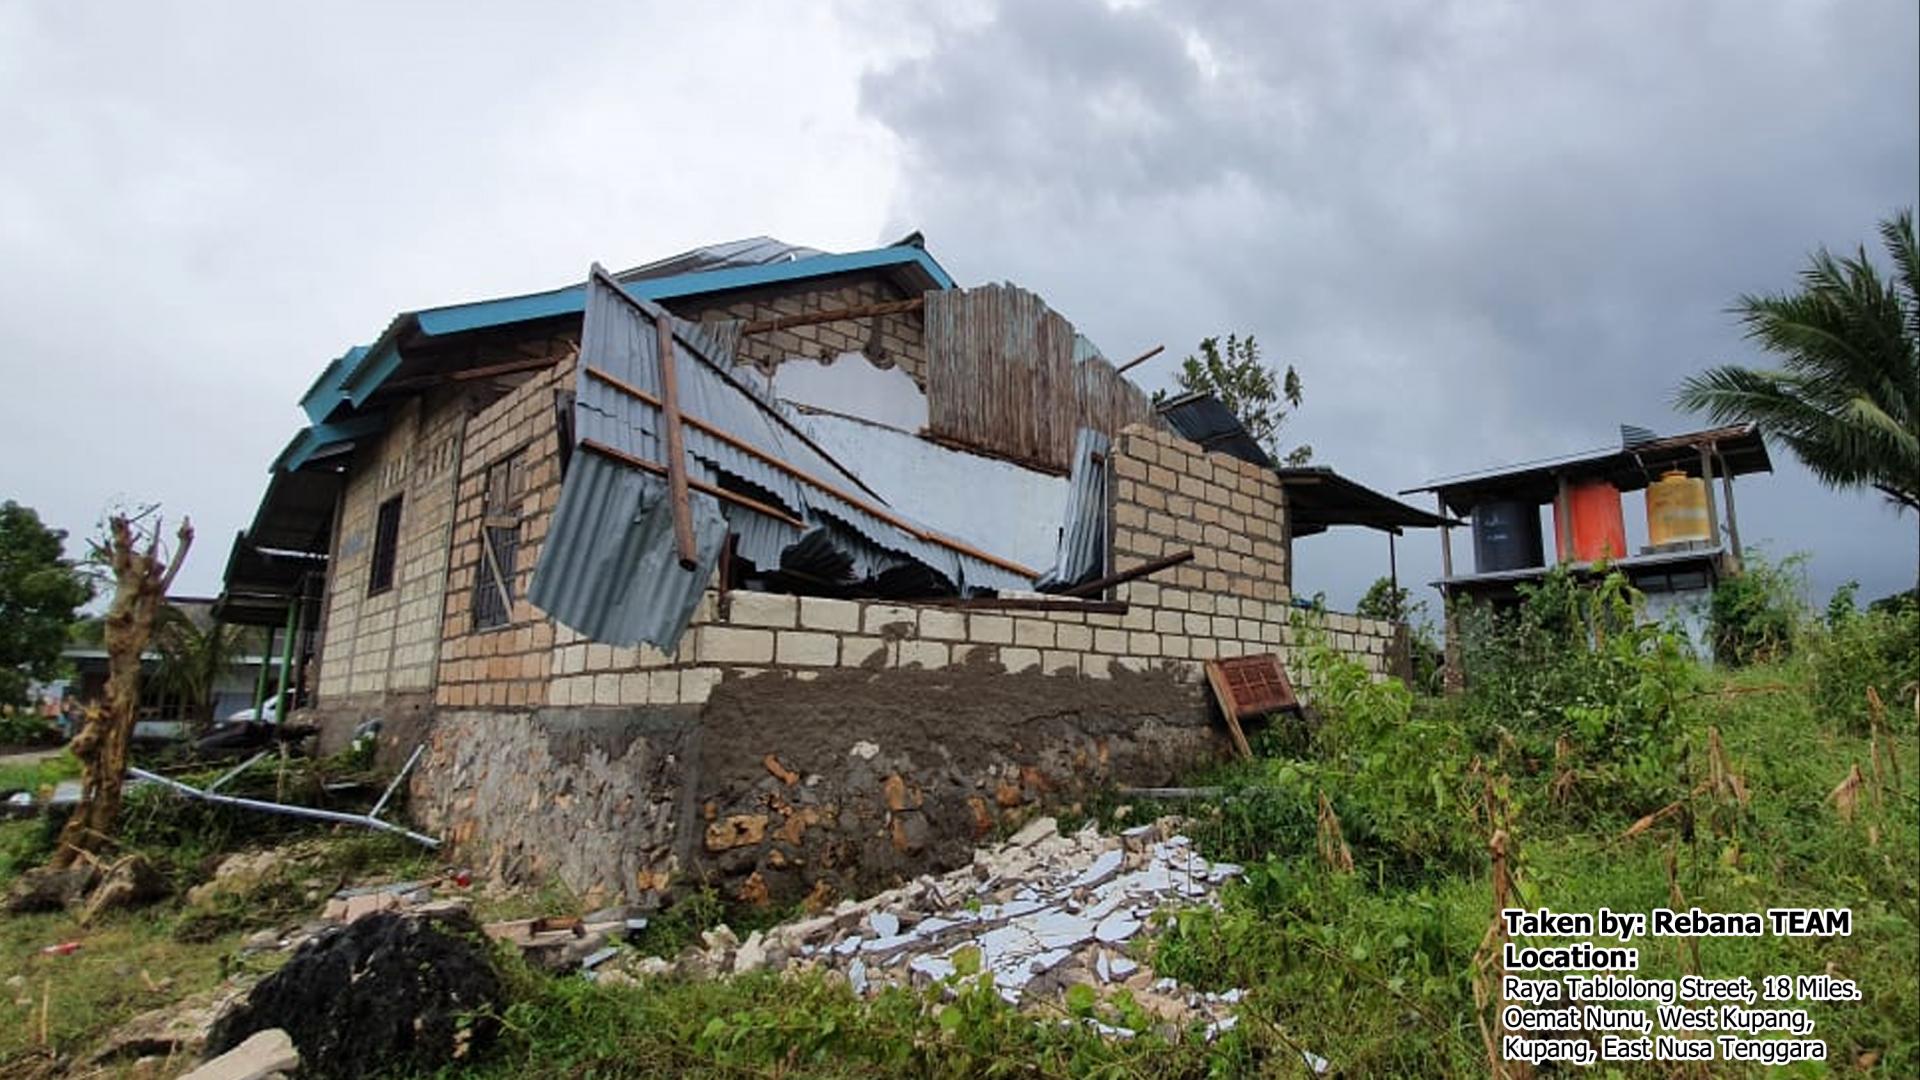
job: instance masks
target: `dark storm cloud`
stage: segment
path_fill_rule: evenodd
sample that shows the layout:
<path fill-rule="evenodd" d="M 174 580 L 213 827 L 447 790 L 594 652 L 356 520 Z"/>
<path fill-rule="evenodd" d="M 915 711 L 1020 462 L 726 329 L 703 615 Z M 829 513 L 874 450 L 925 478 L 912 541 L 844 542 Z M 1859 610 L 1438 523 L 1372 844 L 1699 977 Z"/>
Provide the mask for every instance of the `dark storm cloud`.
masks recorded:
<path fill-rule="evenodd" d="M 1331 464 L 1379 486 L 1399 489 L 1441 474 L 1607 444 L 1622 420 L 1673 431 L 1701 424 L 1667 407 L 1677 379 L 1709 361 L 1755 361 L 1724 309 L 1739 292 L 1785 288 L 1813 246 L 1852 247 L 1920 185 L 1920 79 L 1912 3 L 1304 4 L 1110 4 L 1079 0 L 928 20 L 916 54 L 865 77 L 862 103 L 901 138 L 905 166 L 895 218 L 926 231 L 935 250 L 964 281 L 1009 278 L 1039 290 L 1115 356 L 1166 341 L 1174 357 L 1208 332 L 1255 332 L 1271 359 L 1299 365 L 1309 396 L 1292 434 Z M 1913 519 L 1896 520 L 1871 497 L 1825 493 L 1782 453 L 1777 474 L 1741 484 L 1744 533 L 1779 552 L 1812 550 L 1816 590 L 1858 576 L 1871 596 L 1911 584 Z M 1385 564 L 1382 542 L 1350 536 L 1304 541 L 1298 585 L 1348 603 Z M 1413 540 L 1408 578 L 1437 569 L 1434 541 Z M 1148 382 L 1169 377 L 1171 363 L 1142 370 Z"/>

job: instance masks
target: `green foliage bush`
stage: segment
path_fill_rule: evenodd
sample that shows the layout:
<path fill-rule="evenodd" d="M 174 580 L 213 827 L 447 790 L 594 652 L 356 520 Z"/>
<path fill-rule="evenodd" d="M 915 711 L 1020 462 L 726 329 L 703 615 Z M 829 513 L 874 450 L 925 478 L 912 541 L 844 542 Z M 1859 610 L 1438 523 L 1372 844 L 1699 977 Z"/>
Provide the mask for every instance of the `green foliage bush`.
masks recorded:
<path fill-rule="evenodd" d="M 1849 605 L 1831 607 L 1826 625 L 1810 629 L 1803 637 L 1805 659 L 1815 702 L 1822 718 L 1856 732 L 1867 732 L 1871 720 L 1867 689 L 1872 688 L 1885 707 L 1889 722 L 1911 733 L 1916 719 L 1911 703 L 1920 686 L 1920 600 L 1905 594 L 1886 604 L 1877 604 L 1862 613 Z"/>
<path fill-rule="evenodd" d="M 1803 574 L 1804 555 L 1794 555 L 1775 564 L 1756 550 L 1747 552 L 1741 574 L 1722 578 L 1716 585 L 1708 608 L 1710 638 L 1715 658 L 1722 665 L 1733 667 L 1782 659 L 1791 652 L 1804 615 Z"/>

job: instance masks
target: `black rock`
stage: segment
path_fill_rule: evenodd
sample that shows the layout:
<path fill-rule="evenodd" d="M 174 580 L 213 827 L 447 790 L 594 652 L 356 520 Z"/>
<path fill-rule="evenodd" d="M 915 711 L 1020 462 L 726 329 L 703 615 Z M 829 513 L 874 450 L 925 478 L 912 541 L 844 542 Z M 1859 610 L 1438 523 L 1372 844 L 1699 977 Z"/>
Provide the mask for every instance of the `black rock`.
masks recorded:
<path fill-rule="evenodd" d="M 232 1048 L 256 1032 L 277 1027 L 287 1030 L 302 1057 L 302 1077 L 364 1077 L 389 1072 L 429 1072 L 482 1051 L 497 1033 L 503 991 L 478 927 L 464 913 L 427 919 L 402 913 L 373 914 L 306 942 L 280 970 L 260 982 L 245 1000 L 218 1021 L 208 1036 L 207 1053 L 210 1058 Z"/>

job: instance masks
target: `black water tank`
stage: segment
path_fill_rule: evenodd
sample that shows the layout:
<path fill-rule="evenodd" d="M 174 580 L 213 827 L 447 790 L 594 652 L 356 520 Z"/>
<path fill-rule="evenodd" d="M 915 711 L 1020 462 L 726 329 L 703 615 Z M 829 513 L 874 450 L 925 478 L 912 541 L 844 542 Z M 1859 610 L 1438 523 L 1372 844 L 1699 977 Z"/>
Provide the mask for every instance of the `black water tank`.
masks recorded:
<path fill-rule="evenodd" d="M 1471 512 L 1476 571 L 1480 573 L 1544 566 L 1544 558 L 1539 509 L 1536 505 L 1517 501 L 1492 501 L 1476 504 Z"/>

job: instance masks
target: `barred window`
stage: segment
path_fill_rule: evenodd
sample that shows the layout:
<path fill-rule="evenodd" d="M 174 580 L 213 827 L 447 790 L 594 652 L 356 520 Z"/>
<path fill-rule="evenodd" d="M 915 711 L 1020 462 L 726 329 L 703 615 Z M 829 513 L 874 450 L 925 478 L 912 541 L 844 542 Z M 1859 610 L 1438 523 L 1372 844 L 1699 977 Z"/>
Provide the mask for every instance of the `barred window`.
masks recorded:
<path fill-rule="evenodd" d="M 475 629 L 480 630 L 504 626 L 511 622 L 515 589 L 517 554 L 520 536 L 520 505 L 527 486 L 524 452 L 517 452 L 489 467 L 483 497 L 481 528 L 481 550 L 472 605 Z"/>
<path fill-rule="evenodd" d="M 402 504 L 402 496 L 396 496 L 380 504 L 377 513 L 368 595 L 376 595 L 393 588 Z"/>

